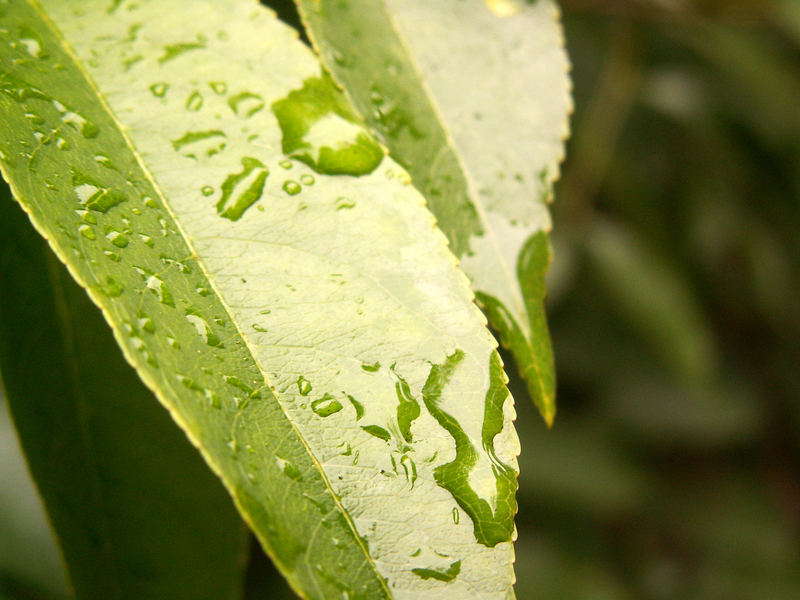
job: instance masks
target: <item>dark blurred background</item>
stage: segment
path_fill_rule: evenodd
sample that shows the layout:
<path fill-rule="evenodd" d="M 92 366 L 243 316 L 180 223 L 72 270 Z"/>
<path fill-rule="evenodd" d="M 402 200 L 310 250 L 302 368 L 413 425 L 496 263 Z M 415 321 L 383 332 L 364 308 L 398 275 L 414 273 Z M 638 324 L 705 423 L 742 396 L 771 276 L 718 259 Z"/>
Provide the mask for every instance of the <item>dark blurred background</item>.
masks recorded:
<path fill-rule="evenodd" d="M 518 381 L 512 378 L 522 445 L 517 548 L 517 593 L 520 600 L 689 600 L 800 599 L 800 24 L 800 0 L 563 0 L 564 26 L 573 68 L 575 104 L 571 140 L 553 208 L 555 260 L 550 273 L 549 313 L 559 379 L 559 410 L 553 430 L 547 431 Z M 57 594 L 65 585 L 31 492 L 18 483 L 0 483 L 0 561 L 4 570 Z M 293 597 L 258 549 L 248 572 L 248 600 Z M 1 473 L 16 473 L 8 428 L 0 417 Z M 290 22 L 293 17 L 285 2 L 272 2 Z"/>

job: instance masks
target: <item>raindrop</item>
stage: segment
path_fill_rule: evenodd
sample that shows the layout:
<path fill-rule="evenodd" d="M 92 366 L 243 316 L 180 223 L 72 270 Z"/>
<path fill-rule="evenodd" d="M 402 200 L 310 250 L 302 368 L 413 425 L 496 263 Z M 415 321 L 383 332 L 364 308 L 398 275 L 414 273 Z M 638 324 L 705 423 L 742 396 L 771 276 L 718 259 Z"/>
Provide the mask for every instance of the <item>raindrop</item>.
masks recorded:
<path fill-rule="evenodd" d="M 150 317 L 143 313 L 140 313 L 137 322 L 138 326 L 144 331 L 148 333 L 154 333 L 156 327 Z"/>
<path fill-rule="evenodd" d="M 300 481 L 303 479 L 302 474 L 296 466 L 290 461 L 286 459 L 276 456 L 276 462 L 279 468 L 286 476 L 295 481 Z"/>
<path fill-rule="evenodd" d="M 283 183 L 282 189 L 288 194 L 292 196 L 299 194 L 303 190 L 300 184 L 293 180 L 288 180 Z"/>
<path fill-rule="evenodd" d="M 123 248 L 127 246 L 129 242 L 128 238 L 123 234 L 117 231 L 112 229 L 113 230 L 107 230 L 105 237 L 115 246 L 119 248 Z"/>
<path fill-rule="evenodd" d="M 339 197 L 336 202 L 336 209 L 341 210 L 354 208 L 356 204 L 353 200 L 345 197 Z"/>
<path fill-rule="evenodd" d="M 210 346 L 222 346 L 221 342 L 209 325 L 201 316 L 190 312 L 185 317 L 187 321 L 192 324 L 196 332 L 205 343 Z"/>
<path fill-rule="evenodd" d="M 316 179 L 312 176 L 314 175 L 307 174 L 303 174 L 300 178 L 300 180 L 303 185 L 310 186 L 314 184 Z"/>
<path fill-rule="evenodd" d="M 154 275 L 152 275 L 147 279 L 146 284 L 147 288 L 151 290 L 155 293 L 162 304 L 172 307 L 175 307 L 173 296 L 165 283 L 161 279 Z"/>
<path fill-rule="evenodd" d="M 214 92 L 219 95 L 225 94 L 227 91 L 227 86 L 225 82 L 219 81 L 213 81 L 208 84 Z"/>
<path fill-rule="evenodd" d="M 207 185 L 202 187 L 201 191 L 202 195 L 207 197 L 213 195 L 214 191 L 213 187 L 209 185 Z"/>
<path fill-rule="evenodd" d="M 255 331 L 264 333 L 268 331 L 262 326 L 257 324 L 253 324 L 252 327 Z"/>
<path fill-rule="evenodd" d="M 203 104 L 203 99 L 200 93 L 195 90 L 188 98 L 186 104 L 186 109 L 190 111 L 195 112 L 199 111 Z"/>
<path fill-rule="evenodd" d="M 302 376 L 300 376 L 296 382 L 298 387 L 299 393 L 303 396 L 307 396 L 312 391 L 312 387 L 309 381 Z"/>
<path fill-rule="evenodd" d="M 78 232 L 86 238 L 90 240 L 96 240 L 96 235 L 94 231 L 88 224 L 83 224 L 78 227 Z"/>
<path fill-rule="evenodd" d="M 280 167 L 287 170 L 291 169 L 293 165 L 292 161 L 288 159 L 283 159 L 278 163 Z"/>
<path fill-rule="evenodd" d="M 58 112 L 62 121 L 71 126 L 82 134 L 86 138 L 92 138 L 97 136 L 99 131 L 98 127 L 93 123 L 81 115 L 71 110 L 60 102 L 53 100 L 52 103 Z"/>
<path fill-rule="evenodd" d="M 160 98 L 164 97 L 169 87 L 169 84 L 165 82 L 157 82 L 159 83 L 152 84 L 149 88 L 153 95 Z"/>
<path fill-rule="evenodd" d="M 325 393 L 323 397 L 311 402 L 311 408 L 313 412 L 319 416 L 324 418 L 334 414 L 342 410 L 342 403 L 329 394 Z"/>
<path fill-rule="evenodd" d="M 110 297 L 119 297 L 123 293 L 124 289 L 118 282 L 109 276 L 107 276 L 105 284 L 101 288 L 104 294 Z"/>

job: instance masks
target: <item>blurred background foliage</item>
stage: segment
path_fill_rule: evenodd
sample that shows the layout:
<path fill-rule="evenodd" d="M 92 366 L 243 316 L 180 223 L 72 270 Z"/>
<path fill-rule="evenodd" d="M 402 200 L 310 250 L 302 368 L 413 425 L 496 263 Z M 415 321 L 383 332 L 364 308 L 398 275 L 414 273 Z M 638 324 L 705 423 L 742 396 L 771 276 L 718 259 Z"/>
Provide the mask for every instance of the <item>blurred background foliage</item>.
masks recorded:
<path fill-rule="evenodd" d="M 565 32 L 573 66 L 575 105 L 571 140 L 553 208 L 555 258 L 549 278 L 549 313 L 559 378 L 559 412 L 553 430 L 546 430 L 506 358 L 519 414 L 517 424 L 522 444 L 517 551 L 517 593 L 520 600 L 800 599 L 800 1 L 791 0 L 562 0 Z M 0 598 L 61 598 L 67 592 L 56 553 L 15 445 L 7 417 L 0 412 Z M 248 577 L 248 599 L 293 597 L 256 546 Z M 286 2 L 271 2 L 290 23 L 294 17 Z"/>

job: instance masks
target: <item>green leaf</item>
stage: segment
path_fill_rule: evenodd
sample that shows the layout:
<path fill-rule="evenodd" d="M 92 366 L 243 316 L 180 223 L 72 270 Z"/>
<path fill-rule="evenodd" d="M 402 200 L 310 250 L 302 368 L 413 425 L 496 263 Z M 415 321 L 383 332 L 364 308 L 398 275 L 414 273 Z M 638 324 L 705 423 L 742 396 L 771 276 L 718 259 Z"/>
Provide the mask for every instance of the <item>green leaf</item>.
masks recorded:
<path fill-rule="evenodd" d="M 547 233 L 551 226 L 547 207 L 562 155 L 571 103 L 567 64 L 556 6 L 549 0 L 541 0 L 532 6 L 515 0 L 410 0 L 376 1 L 296 0 L 300 13 L 325 65 L 350 96 L 359 111 L 390 149 L 392 157 L 408 170 L 416 187 L 424 194 L 489 319 L 504 346 L 510 348 L 533 399 L 548 425 L 555 415 L 555 380 L 552 354 L 544 311 L 544 275 L 551 259 Z"/>
<path fill-rule="evenodd" d="M 494 342 L 445 241 L 404 170 L 384 154 L 294 32 L 252 1 L 131 2 L 46 0 L 2 6 L 1 94 L 0 165 L 34 224 L 102 310 L 128 360 L 192 440 L 231 493 L 238 508 L 296 591 L 309 598 L 469 597 L 504 598 L 513 595 L 512 547 L 518 444 L 512 423 L 514 412 Z M 453 574 L 451 581 L 421 578 L 413 568 Z"/>
<path fill-rule="evenodd" d="M 10 407 L 28 462 L 60 541 L 77 598 L 183 598 L 232 599 L 239 596 L 247 545 L 246 531 L 224 490 L 123 359 L 101 315 L 27 223 L 24 214 L 12 202 L 3 183 L 0 218 L 0 365 Z"/>

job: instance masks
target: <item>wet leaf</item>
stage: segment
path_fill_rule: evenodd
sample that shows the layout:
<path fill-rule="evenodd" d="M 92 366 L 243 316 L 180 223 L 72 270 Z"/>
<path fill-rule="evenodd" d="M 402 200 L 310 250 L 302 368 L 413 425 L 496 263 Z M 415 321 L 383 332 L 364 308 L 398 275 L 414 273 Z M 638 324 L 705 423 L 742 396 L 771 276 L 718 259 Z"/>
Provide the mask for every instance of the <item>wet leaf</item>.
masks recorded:
<path fill-rule="evenodd" d="M 556 6 L 548 0 L 532 4 L 516 0 L 400 0 L 374 1 L 296 0 L 300 13 L 325 65 L 344 88 L 366 121 L 389 147 L 392 157 L 408 170 L 416 187 L 424 194 L 489 319 L 504 346 L 509 347 L 528 385 L 529 393 L 549 425 L 555 414 L 555 382 L 553 361 L 544 310 L 544 275 L 550 263 L 548 204 L 559 168 L 571 105 L 567 64 Z"/>
<path fill-rule="evenodd" d="M 68 3 L 48 0 L 4 6 L 0 88 L 0 166 L 34 225 L 103 312 L 127 358 L 217 473 L 265 548 L 296 591 L 307 598 L 511 597 L 517 442 L 512 423 L 514 412 L 495 344 L 447 245 L 405 170 L 385 152 L 295 33 L 251 0 L 220 3 L 191 0 L 166 5 L 157 1 Z M 23 28 L 36 40 L 36 45 L 20 43 Z M 423 578 L 414 569 L 445 575 Z"/>

